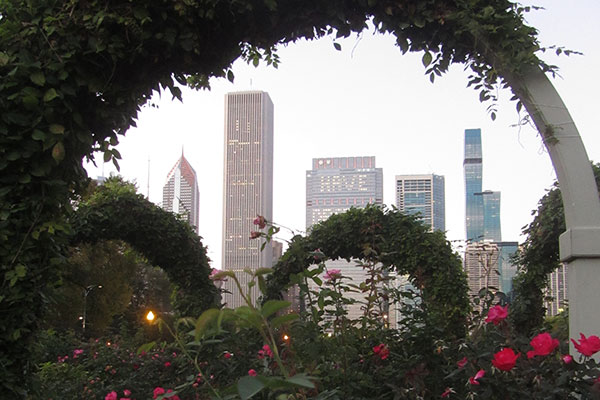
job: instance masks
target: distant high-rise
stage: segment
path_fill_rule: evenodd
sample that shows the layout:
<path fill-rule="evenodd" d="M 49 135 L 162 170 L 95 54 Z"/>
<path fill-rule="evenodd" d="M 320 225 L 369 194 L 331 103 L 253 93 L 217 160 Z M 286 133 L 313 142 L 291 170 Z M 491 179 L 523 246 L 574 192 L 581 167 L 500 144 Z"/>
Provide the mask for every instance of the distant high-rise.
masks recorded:
<path fill-rule="evenodd" d="M 182 155 L 168 174 L 166 183 L 163 188 L 163 197 L 162 208 L 168 211 L 176 213 L 184 216 L 198 234 L 199 218 L 199 193 L 197 181 L 197 176 L 195 171 L 184 156 L 182 150 Z"/>
<path fill-rule="evenodd" d="M 353 207 L 362 208 L 369 204 L 383 205 L 383 173 L 381 168 L 376 168 L 375 156 L 363 157 L 317 158 L 312 160 L 312 170 L 306 171 L 306 227 L 308 232 L 312 225 L 329 218 L 333 214 L 342 213 Z M 327 261 L 327 267 L 341 270 L 343 275 L 352 279 L 352 283 L 358 285 L 367 278 L 365 271 L 354 263 L 343 260 Z M 361 304 L 355 303 L 348 308 L 348 317 L 355 320 L 362 315 Z M 347 296 L 358 301 L 364 301 L 364 295 L 360 293 L 352 293 L 348 292 Z"/>
<path fill-rule="evenodd" d="M 235 272 L 243 288 L 246 288 L 250 276 L 243 272 L 244 267 L 253 270 L 263 267 L 272 267 L 273 250 L 269 242 L 261 252 L 261 239 L 250 239 L 250 232 L 257 229 L 253 222 L 257 215 L 263 216 L 272 222 L 273 185 L 273 104 L 267 92 L 258 91 L 227 93 L 225 99 L 224 183 L 223 202 L 223 229 L 222 268 Z M 222 296 L 227 307 L 234 308 L 244 304 L 243 297 L 230 279 L 223 287 L 233 293 Z M 254 301 L 259 295 L 255 286 L 250 292 L 250 296 Z"/>
<path fill-rule="evenodd" d="M 445 181 L 444 176 L 429 174 L 422 174 L 420 175 L 396 175 L 396 206 L 402 212 L 409 215 L 416 214 L 420 214 L 420 219 L 433 230 L 445 231 Z"/>
<path fill-rule="evenodd" d="M 567 299 L 568 301 L 568 290 L 567 267 L 562 263 L 556 270 L 549 275 L 549 284 L 546 291 L 547 293 L 545 304 L 547 315 L 552 316 L 558 315 L 563 311 L 568 308 Z"/>
<path fill-rule="evenodd" d="M 483 169 L 482 156 L 481 129 L 465 129 L 465 149 L 463 167 L 464 167 L 466 204 L 465 215 L 466 239 L 471 242 L 487 240 L 498 242 L 502 240 L 501 235 L 500 212 L 500 192 L 487 190 L 483 192 L 482 187 Z"/>
<path fill-rule="evenodd" d="M 465 270 L 467 274 L 470 294 L 475 297 L 481 289 L 487 287 L 493 290 L 498 290 L 508 295 L 511 294 L 513 287 L 512 281 L 517 271 L 517 266 L 513 264 L 511 257 L 517 252 L 518 242 L 495 242 L 486 240 L 467 244 L 465 254 Z"/>
<path fill-rule="evenodd" d="M 312 170 L 306 171 L 306 226 L 307 230 L 315 223 L 325 220 L 335 213 L 342 213 L 354 206 L 358 208 L 364 207 L 368 204 L 383 204 L 383 177 L 382 168 L 375 168 L 375 156 L 363 157 L 316 158 L 312 160 Z"/>

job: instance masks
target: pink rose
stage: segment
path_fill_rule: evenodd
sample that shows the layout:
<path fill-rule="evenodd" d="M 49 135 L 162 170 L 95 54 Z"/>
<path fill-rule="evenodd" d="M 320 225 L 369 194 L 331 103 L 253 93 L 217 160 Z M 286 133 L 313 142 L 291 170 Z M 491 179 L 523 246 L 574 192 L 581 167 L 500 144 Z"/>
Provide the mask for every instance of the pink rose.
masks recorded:
<path fill-rule="evenodd" d="M 452 388 L 448 387 L 447 387 L 443 393 L 441 395 L 442 399 L 443 398 L 449 397 L 450 394 L 455 392 L 454 391 Z"/>
<path fill-rule="evenodd" d="M 504 371 L 509 371 L 515 366 L 516 362 L 521 353 L 515 354 L 513 349 L 509 348 L 505 348 L 495 354 L 492 363 L 497 369 Z"/>
<path fill-rule="evenodd" d="M 469 378 L 469 383 L 472 385 L 480 385 L 479 380 L 481 378 L 484 376 L 485 376 L 485 370 L 481 369 L 475 374 L 477 375 L 474 376 Z"/>
<path fill-rule="evenodd" d="M 567 354 L 562 357 L 562 361 L 566 364 L 570 364 L 573 360 L 573 357 Z"/>
<path fill-rule="evenodd" d="M 465 356 L 464 358 L 458 361 L 457 364 L 459 368 L 463 368 L 468 362 L 467 356 L 466 358 Z"/>
<path fill-rule="evenodd" d="M 264 217 L 259 215 L 253 220 L 254 225 L 258 225 L 259 229 L 264 229 L 266 226 L 266 221 Z"/>
<path fill-rule="evenodd" d="M 248 374 L 249 376 L 253 376 L 253 377 L 257 376 L 257 372 L 253 369 L 249 369 L 251 370 L 248 370 Z"/>
<path fill-rule="evenodd" d="M 161 387 L 156 387 L 153 392 L 153 399 L 155 399 L 160 395 L 165 394 L 165 389 Z"/>
<path fill-rule="evenodd" d="M 123 395 L 129 397 L 131 395 L 131 391 L 127 389 L 126 388 L 123 392 Z"/>
<path fill-rule="evenodd" d="M 117 400 L 117 393 L 114 391 L 112 391 L 105 396 L 105 400 Z"/>
<path fill-rule="evenodd" d="M 373 350 L 375 354 L 379 356 L 381 360 L 384 360 L 388 358 L 389 354 L 389 350 L 385 344 L 380 344 L 378 345 L 373 347 Z"/>
<path fill-rule="evenodd" d="M 503 307 L 499 305 L 495 305 L 497 306 L 492 307 L 488 312 L 487 318 L 485 320 L 486 324 L 491 322 L 495 325 L 497 325 L 507 317 L 508 313 L 507 311 L 508 305 Z"/>
<path fill-rule="evenodd" d="M 174 395 L 168 398 L 170 400 L 181 400 L 179 396 L 178 395 Z M 173 391 L 174 390 L 171 389 L 167 390 L 167 393 L 172 393 Z"/>
<path fill-rule="evenodd" d="M 532 351 L 527 351 L 527 359 L 533 358 L 535 356 L 544 356 L 548 355 L 554 351 L 559 345 L 559 341 L 557 339 L 553 339 L 549 333 L 541 333 L 536 336 L 531 340 L 530 345 L 535 349 Z"/>
<path fill-rule="evenodd" d="M 226 351 L 225 353 L 224 351 L 224 357 L 225 359 L 229 359 L 234 355 L 231 353 Z"/>
<path fill-rule="evenodd" d="M 170 367 L 171 365 L 172 364 L 168 361 L 164 363 L 165 368 L 166 367 Z"/>
<path fill-rule="evenodd" d="M 574 345 L 578 352 L 587 357 L 591 356 L 600 350 L 600 337 L 593 335 L 586 338 L 584 334 L 580 332 L 580 339 L 578 344 L 574 339 L 571 339 Z"/>
<path fill-rule="evenodd" d="M 265 356 L 267 356 L 272 358 L 273 357 L 273 353 L 269 345 L 265 344 L 262 349 L 258 351 L 258 358 L 260 359 L 264 359 Z"/>
<path fill-rule="evenodd" d="M 333 281 L 342 277 L 341 270 L 339 269 L 330 269 L 332 270 L 328 270 L 324 275 L 325 279 L 328 281 Z"/>

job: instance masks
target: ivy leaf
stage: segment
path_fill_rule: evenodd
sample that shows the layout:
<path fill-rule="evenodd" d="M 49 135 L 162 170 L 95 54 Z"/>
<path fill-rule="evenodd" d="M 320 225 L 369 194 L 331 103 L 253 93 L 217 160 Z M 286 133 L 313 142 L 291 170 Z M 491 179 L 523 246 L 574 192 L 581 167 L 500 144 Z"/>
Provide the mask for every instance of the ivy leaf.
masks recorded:
<path fill-rule="evenodd" d="M 42 86 L 44 86 L 46 80 L 44 74 L 41 72 L 36 72 L 30 75 L 30 80 L 37 85 Z"/>
<path fill-rule="evenodd" d="M 333 44 L 335 49 L 338 51 L 341 51 L 342 49 L 341 45 L 339 43 L 335 42 Z"/>
<path fill-rule="evenodd" d="M 56 134 L 64 134 L 65 129 L 63 125 L 57 124 L 51 124 L 49 127 L 50 132 Z"/>
<path fill-rule="evenodd" d="M 48 102 L 52 100 L 57 97 L 58 97 L 58 94 L 54 88 L 52 88 L 47 91 L 46 92 L 43 98 L 44 102 Z"/>
<path fill-rule="evenodd" d="M 227 79 L 231 82 L 233 83 L 234 81 L 234 75 L 232 70 L 228 70 L 227 73 Z"/>
<path fill-rule="evenodd" d="M 425 67 L 427 67 L 432 61 L 432 54 L 428 51 L 426 52 L 425 52 L 422 58 L 422 62 Z"/>
<path fill-rule="evenodd" d="M 62 142 L 57 142 L 54 146 L 52 150 L 52 156 L 54 160 L 58 163 L 60 163 L 65 157 L 65 150 L 64 146 Z"/>

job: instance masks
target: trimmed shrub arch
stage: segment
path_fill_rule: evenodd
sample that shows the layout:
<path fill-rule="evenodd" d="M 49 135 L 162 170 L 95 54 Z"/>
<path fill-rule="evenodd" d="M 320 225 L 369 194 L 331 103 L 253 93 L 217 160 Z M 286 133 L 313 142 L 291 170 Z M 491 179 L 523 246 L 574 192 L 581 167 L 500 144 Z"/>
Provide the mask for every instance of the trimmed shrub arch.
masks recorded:
<path fill-rule="evenodd" d="M 433 324 L 447 337 L 463 336 L 466 331 L 466 320 L 470 307 L 467 291 L 468 287 L 461 260 L 441 232 L 432 232 L 413 216 L 404 215 L 396 209 L 385 209 L 378 206 L 370 205 L 363 209 L 353 208 L 342 214 L 334 214 L 328 219 L 313 226 L 306 237 L 297 236 L 293 238 L 288 249 L 274 267 L 274 272 L 267 280 L 267 298 L 277 298 L 288 284 L 290 275 L 301 272 L 315 263 L 312 253 L 317 249 L 329 259 L 367 260 L 381 263 L 386 267 L 400 275 L 408 274 L 410 279 L 421 292 L 429 323 Z"/>
<path fill-rule="evenodd" d="M 115 196 L 96 196 L 93 201 L 85 202 L 76 210 L 71 222 L 74 233 L 71 245 L 83 242 L 93 243 L 99 240 L 122 240 L 146 257 L 151 264 L 162 268 L 176 287 L 174 306 L 179 315 L 187 316 L 199 315 L 208 308 L 218 306 L 220 302 L 220 296 L 217 289 L 209 277 L 211 270 L 205 247 L 201 244 L 201 239 L 185 221 L 179 219 L 173 214 L 155 205 L 141 195 L 131 192 L 125 192 Z"/>
<path fill-rule="evenodd" d="M 599 259 L 598 250 L 578 240 L 587 231 L 600 236 L 600 207 L 591 169 L 581 140 L 569 114 L 544 72 L 555 70 L 535 56 L 539 46 L 535 29 L 524 25 L 523 14 L 529 9 L 506 0 L 388 0 L 290 1 L 262 0 L 213 1 L 209 0 L 73 1 L 3 0 L 0 15 L 0 225 L 0 271 L 5 278 L 0 304 L 0 347 L 9 350 L 0 355 L 0 380 L 7 391 L 24 394 L 21 376 L 27 375 L 27 362 L 23 357 L 49 294 L 58 278 L 55 266 L 68 243 L 64 210 L 75 193 L 83 189 L 87 178 L 81 162 L 101 150 L 107 162 L 121 158 L 116 148 L 118 137 L 134 124 L 141 106 L 157 91 L 169 89 L 176 98 L 182 95 L 175 83 L 206 88 L 210 77 L 234 78 L 229 66 L 240 56 L 249 62 L 278 63 L 275 45 L 330 35 L 343 37 L 363 31 L 370 20 L 378 32 L 394 34 L 401 52 L 423 52 L 423 63 L 431 80 L 444 73 L 451 63 L 464 63 L 473 72 L 468 83 L 479 91 L 480 101 L 494 100 L 495 85 L 510 87 L 536 124 L 553 162 L 563 191 L 568 239 L 561 258 L 574 264 L 581 258 Z M 590 326 L 584 314 L 571 319 L 572 331 L 593 330 L 600 326 Z M 596 298 L 592 290 L 579 297 Z M 585 207 L 574 207 L 576 198 Z M 571 301 L 572 309 L 580 303 Z"/>

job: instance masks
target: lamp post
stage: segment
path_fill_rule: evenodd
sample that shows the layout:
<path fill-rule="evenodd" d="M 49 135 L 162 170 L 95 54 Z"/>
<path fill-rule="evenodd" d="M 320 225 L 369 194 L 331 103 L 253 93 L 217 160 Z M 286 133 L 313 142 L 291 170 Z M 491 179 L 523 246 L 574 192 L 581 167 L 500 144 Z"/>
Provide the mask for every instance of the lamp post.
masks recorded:
<path fill-rule="evenodd" d="M 82 323 L 82 331 L 85 335 L 86 324 L 87 304 L 87 298 L 90 292 L 95 289 L 98 288 L 102 288 L 102 285 L 90 285 L 86 287 L 85 287 L 83 292 L 84 300 L 83 314 Z"/>

